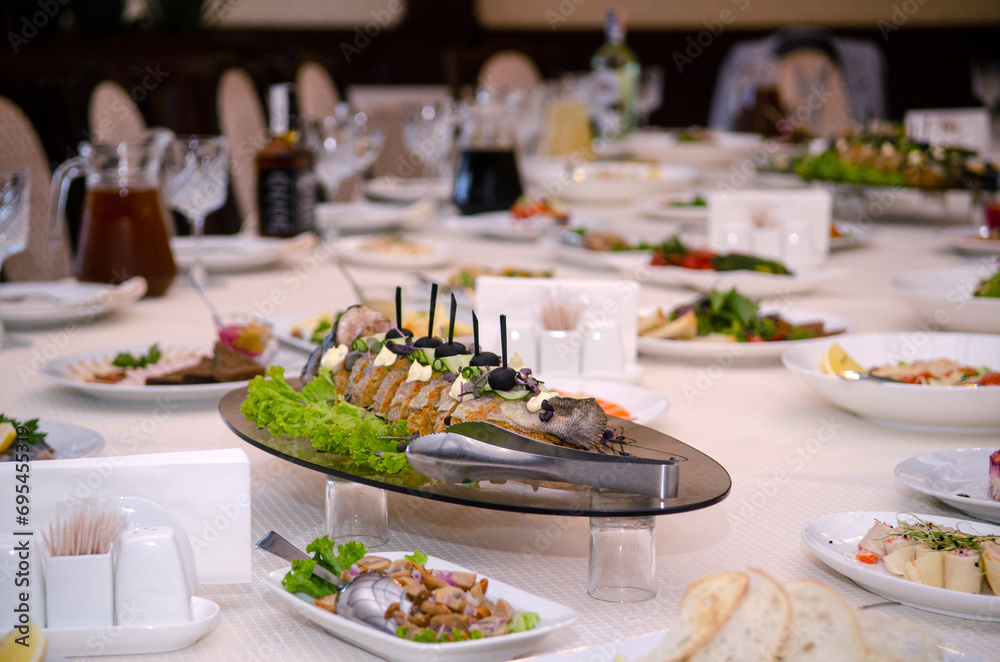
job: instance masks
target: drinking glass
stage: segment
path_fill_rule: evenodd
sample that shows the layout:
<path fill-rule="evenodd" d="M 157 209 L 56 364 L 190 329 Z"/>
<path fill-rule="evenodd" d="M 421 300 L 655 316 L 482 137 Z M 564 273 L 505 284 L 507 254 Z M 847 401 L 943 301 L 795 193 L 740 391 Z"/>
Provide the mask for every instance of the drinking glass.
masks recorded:
<path fill-rule="evenodd" d="M 28 240 L 30 212 L 30 171 L 23 169 L 15 171 L 0 171 L 0 268 L 6 258 L 24 251 Z M 5 334 L 1 315 L 0 315 L 0 350 L 10 349 L 28 346 L 30 343 L 26 340 Z"/>
<path fill-rule="evenodd" d="M 970 72 L 972 92 L 988 111 L 990 120 L 991 140 L 997 140 L 997 130 L 994 124 L 994 114 L 1000 98 L 1000 61 L 993 61 L 973 61 L 970 65 Z"/>
<path fill-rule="evenodd" d="M 404 127 L 403 136 L 406 148 L 424 162 L 424 176 L 434 178 L 447 177 L 450 173 L 450 156 L 453 148 L 455 124 L 450 100 L 435 102 L 429 102 L 407 107 L 404 111 Z"/>
<path fill-rule="evenodd" d="M 217 285 L 219 281 L 207 281 L 203 258 L 202 241 L 206 215 L 221 208 L 227 198 L 228 174 L 227 142 L 225 137 L 209 135 L 176 136 L 172 146 L 172 154 L 167 163 L 164 190 L 168 206 L 184 215 L 189 222 L 193 239 L 193 263 L 190 270 L 190 278 L 196 286 Z"/>
<path fill-rule="evenodd" d="M 369 169 L 377 159 L 384 144 L 384 132 L 371 124 L 367 115 L 363 113 L 357 113 L 352 116 L 345 112 L 337 115 L 324 118 L 312 125 L 310 143 L 316 157 L 315 173 L 323 187 L 327 201 L 333 201 L 339 192 L 344 181 Z"/>

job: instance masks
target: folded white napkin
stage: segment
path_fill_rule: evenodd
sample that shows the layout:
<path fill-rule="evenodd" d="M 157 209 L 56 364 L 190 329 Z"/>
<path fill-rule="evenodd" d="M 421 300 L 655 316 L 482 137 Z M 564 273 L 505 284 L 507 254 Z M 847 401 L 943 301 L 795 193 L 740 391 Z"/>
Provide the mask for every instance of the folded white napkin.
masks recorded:
<path fill-rule="evenodd" d="M 126 496 L 141 497 L 155 502 L 170 512 L 184 528 L 193 548 L 198 584 L 251 582 L 251 549 L 250 468 L 248 456 L 239 448 L 201 451 L 40 461 L 30 463 L 29 483 L 31 501 L 28 527 L 17 525 L 13 489 L 0 490 L 0 517 L 3 532 L 33 531 L 37 544 L 41 546 L 41 533 L 55 517 L 58 506 L 86 498 Z M 0 485 L 14 486 L 15 462 L 0 463 Z"/>

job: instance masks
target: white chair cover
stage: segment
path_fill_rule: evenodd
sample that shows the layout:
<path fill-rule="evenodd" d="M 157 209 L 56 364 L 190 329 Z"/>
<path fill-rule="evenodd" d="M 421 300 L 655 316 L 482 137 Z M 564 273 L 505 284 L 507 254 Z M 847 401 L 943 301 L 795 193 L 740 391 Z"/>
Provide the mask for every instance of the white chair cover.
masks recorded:
<path fill-rule="evenodd" d="M 112 81 L 102 81 L 92 91 L 90 99 L 88 116 L 92 142 L 109 143 L 117 143 L 140 139 L 147 128 L 146 123 L 138 107 L 123 87 Z"/>
<path fill-rule="evenodd" d="M 299 67 L 296 78 L 296 90 L 301 116 L 306 119 L 320 119 L 334 115 L 336 107 L 341 100 L 333 81 L 325 67 L 316 61 L 306 61 Z"/>
<path fill-rule="evenodd" d="M 532 87 L 538 84 L 542 78 L 539 68 L 528 56 L 518 51 L 508 50 L 498 52 L 492 55 L 485 61 L 480 69 L 478 77 L 478 88 L 489 90 L 524 89 Z"/>
<path fill-rule="evenodd" d="M 29 120 L 19 107 L 7 98 L 0 97 L 0 170 L 11 170 L 28 168 L 31 172 L 29 240 L 25 251 L 10 258 L 2 265 L 9 280 L 54 280 L 66 277 L 71 274 L 71 249 L 65 223 L 60 224 L 59 244 L 54 247 L 50 241 L 50 191 L 52 174 L 48 160 L 37 134 Z"/>
<path fill-rule="evenodd" d="M 228 139 L 232 189 L 242 221 L 242 232 L 247 233 L 256 233 L 258 224 L 255 156 L 268 142 L 268 133 L 264 110 L 251 77 L 244 69 L 230 68 L 225 71 L 220 78 L 217 95 L 217 111 L 221 133 Z"/>

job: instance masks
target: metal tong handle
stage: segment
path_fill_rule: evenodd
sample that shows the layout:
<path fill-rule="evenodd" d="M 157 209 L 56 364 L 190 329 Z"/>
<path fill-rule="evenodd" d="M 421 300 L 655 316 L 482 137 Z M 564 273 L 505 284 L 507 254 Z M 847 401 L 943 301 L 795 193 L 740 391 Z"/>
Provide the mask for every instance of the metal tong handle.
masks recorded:
<path fill-rule="evenodd" d="M 445 432 L 420 437 L 410 442 L 407 449 L 407 456 L 414 468 L 432 478 L 448 482 L 519 479 L 538 479 L 580 484 L 661 498 L 673 498 L 676 494 L 676 467 L 665 463 L 647 463 L 610 462 L 547 456 L 499 447 L 455 433 Z"/>
<path fill-rule="evenodd" d="M 310 556 L 305 552 L 301 550 L 275 531 L 269 531 L 255 544 L 255 548 L 272 554 L 290 562 L 296 560 L 311 560 Z M 344 583 L 341 579 L 317 563 L 314 567 L 313 574 L 323 578 L 339 587 Z"/>

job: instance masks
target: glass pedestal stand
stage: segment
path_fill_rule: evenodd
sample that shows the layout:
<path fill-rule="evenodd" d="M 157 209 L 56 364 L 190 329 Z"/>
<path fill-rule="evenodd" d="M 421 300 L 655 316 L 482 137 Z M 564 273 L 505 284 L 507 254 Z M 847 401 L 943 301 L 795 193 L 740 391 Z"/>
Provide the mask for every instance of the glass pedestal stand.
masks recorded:
<path fill-rule="evenodd" d="M 340 544 L 350 541 L 360 542 L 370 549 L 383 545 L 388 541 L 388 520 L 387 495 L 385 490 L 328 474 L 326 481 L 325 502 L 326 534 L 333 540 Z"/>
<path fill-rule="evenodd" d="M 592 597 L 602 601 L 623 603 L 644 601 L 653 598 L 656 594 L 655 563 L 656 559 L 655 546 L 654 520 L 652 516 L 640 517 L 590 517 L 589 568 L 588 572 L 587 593 Z"/>

